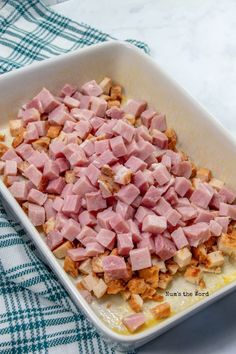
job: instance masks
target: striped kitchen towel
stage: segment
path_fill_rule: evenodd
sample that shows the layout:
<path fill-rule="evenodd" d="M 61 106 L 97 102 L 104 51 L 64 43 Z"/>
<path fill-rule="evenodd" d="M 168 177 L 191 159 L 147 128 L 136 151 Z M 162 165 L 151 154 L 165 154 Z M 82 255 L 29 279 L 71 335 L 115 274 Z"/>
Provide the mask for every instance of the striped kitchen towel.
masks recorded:
<path fill-rule="evenodd" d="M 13 221 L 0 201 L 0 353 L 17 353 L 21 354 L 38 353 L 88 353 L 115 353 L 114 349 L 110 347 L 103 341 L 94 328 L 75 307 L 64 289 L 50 270 L 39 258 L 36 249 L 18 223 Z M 0 0 L 0 74 L 11 70 L 16 69 L 33 62 L 100 42 L 106 41 L 113 38 L 109 35 L 84 24 L 77 23 L 53 11 L 38 0 Z M 148 48 L 144 43 L 133 40 L 129 41 L 148 53 Z"/>

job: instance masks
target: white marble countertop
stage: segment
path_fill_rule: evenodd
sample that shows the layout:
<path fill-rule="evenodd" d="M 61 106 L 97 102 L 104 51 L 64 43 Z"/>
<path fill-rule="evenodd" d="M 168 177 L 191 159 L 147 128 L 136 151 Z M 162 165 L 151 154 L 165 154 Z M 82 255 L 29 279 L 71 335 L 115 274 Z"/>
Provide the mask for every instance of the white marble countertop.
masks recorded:
<path fill-rule="evenodd" d="M 232 0 L 223 1 L 217 0 L 134 0 L 69 0 L 63 3 L 53 6 L 55 10 L 75 20 L 85 22 L 106 32 L 120 39 L 134 38 L 147 42 L 151 49 L 151 54 L 162 66 L 167 72 L 181 84 L 227 127 L 236 137 L 236 1 Z M 139 352 L 143 354 L 159 353 L 164 354 L 205 354 L 213 353 L 236 354 L 236 292 L 225 298 L 196 315 L 140 349 Z"/>

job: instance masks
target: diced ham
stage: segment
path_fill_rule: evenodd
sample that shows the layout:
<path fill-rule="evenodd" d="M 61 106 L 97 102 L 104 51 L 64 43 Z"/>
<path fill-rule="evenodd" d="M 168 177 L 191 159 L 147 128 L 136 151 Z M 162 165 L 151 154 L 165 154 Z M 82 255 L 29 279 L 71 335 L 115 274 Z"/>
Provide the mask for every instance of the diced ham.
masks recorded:
<path fill-rule="evenodd" d="M 182 176 L 188 179 L 191 176 L 192 172 L 192 167 L 190 162 L 188 161 L 181 161 L 177 163 L 176 163 L 172 168 L 171 172 L 177 176 Z"/>
<path fill-rule="evenodd" d="M 174 185 L 175 190 L 178 194 L 179 196 L 184 197 L 187 192 L 191 189 L 191 183 L 187 178 L 183 177 L 176 177 L 175 182 L 175 187 Z"/>
<path fill-rule="evenodd" d="M 97 84 L 95 80 L 92 80 L 84 84 L 81 88 L 81 92 L 86 95 L 91 96 L 100 96 L 103 92 L 102 88 Z"/>
<path fill-rule="evenodd" d="M 123 279 L 127 277 L 127 269 L 126 264 L 123 257 L 111 255 L 103 258 L 102 263 L 102 264 L 104 271 L 110 278 L 114 280 L 117 279 Z"/>
<path fill-rule="evenodd" d="M 60 171 L 58 165 L 55 161 L 49 159 L 45 162 L 43 172 L 44 178 L 45 176 L 48 180 L 52 180 L 55 179 L 59 177 L 59 173 Z"/>
<path fill-rule="evenodd" d="M 96 192 L 92 192 L 88 193 L 85 195 L 87 206 L 87 210 L 90 211 L 95 211 L 103 209 L 105 209 L 107 205 L 105 198 L 104 200 L 103 198 L 100 191 Z"/>
<path fill-rule="evenodd" d="M 116 204 L 115 210 L 117 214 L 119 214 L 122 218 L 126 220 L 133 217 L 134 213 L 134 211 L 133 207 L 129 205 L 118 200 Z"/>
<path fill-rule="evenodd" d="M 22 160 L 16 153 L 13 149 L 8 149 L 1 157 L 2 160 L 4 161 L 13 160 L 17 162 L 18 164 L 18 162 L 22 162 Z"/>
<path fill-rule="evenodd" d="M 147 106 L 147 105 L 146 101 L 140 100 L 136 100 L 130 99 L 127 104 L 123 108 L 126 114 L 127 113 L 132 114 L 136 118 L 140 116 L 142 112 L 144 112 Z"/>
<path fill-rule="evenodd" d="M 110 140 L 110 144 L 112 151 L 113 152 L 114 156 L 119 157 L 125 156 L 127 154 L 127 150 L 125 145 L 124 142 L 123 138 L 121 136 L 117 136 L 111 139 Z"/>
<path fill-rule="evenodd" d="M 152 118 L 150 128 L 151 130 L 155 129 L 160 131 L 163 132 L 167 129 L 166 118 L 167 117 L 163 114 L 158 114 L 156 115 Z"/>
<path fill-rule="evenodd" d="M 63 236 L 62 235 L 59 231 L 55 230 L 53 230 L 47 234 L 47 244 L 51 250 L 53 250 L 62 244 L 63 240 Z"/>
<path fill-rule="evenodd" d="M 155 244 L 156 254 L 164 261 L 169 259 L 175 255 L 176 251 L 177 251 L 173 242 L 169 239 L 160 235 L 158 235 L 155 239 Z"/>
<path fill-rule="evenodd" d="M 34 226 L 40 226 L 44 224 L 45 220 L 45 209 L 41 206 L 30 203 L 28 203 L 28 213 L 29 219 L 30 219 Z"/>
<path fill-rule="evenodd" d="M 158 148 L 163 149 L 167 149 L 168 145 L 168 140 L 167 136 L 163 133 L 155 129 L 152 130 L 152 135 L 153 141 L 152 139 L 153 144 L 157 146 Z"/>
<path fill-rule="evenodd" d="M 161 196 L 157 188 L 153 186 L 150 186 L 150 187 L 143 197 L 142 200 L 141 204 L 147 207 L 151 208 L 155 206 L 157 202 L 161 197 Z"/>
<path fill-rule="evenodd" d="M 72 241 L 77 237 L 81 230 L 79 223 L 72 219 L 66 219 L 66 221 L 61 231 L 63 238 L 68 239 L 66 240 Z"/>
<path fill-rule="evenodd" d="M 71 109 L 72 108 L 77 108 L 81 105 L 80 104 L 79 100 L 78 100 L 74 98 L 69 96 L 65 96 L 63 102 L 65 105 Z"/>
<path fill-rule="evenodd" d="M 129 229 L 130 234 L 131 232 L 133 242 L 136 243 L 142 240 L 142 237 L 139 229 L 136 223 L 131 219 L 129 219 L 128 221 Z"/>
<path fill-rule="evenodd" d="M 171 177 L 170 173 L 169 172 L 165 166 L 163 164 L 159 163 L 155 168 L 153 172 L 153 176 L 159 185 L 162 186 L 170 181 Z"/>
<path fill-rule="evenodd" d="M 60 92 L 60 96 L 63 97 L 67 96 L 71 96 L 75 93 L 76 89 L 76 87 L 69 84 L 65 84 L 62 88 Z"/>
<path fill-rule="evenodd" d="M 224 203 L 220 203 L 219 216 L 229 216 L 232 220 L 236 220 L 236 205 L 232 205 Z"/>
<path fill-rule="evenodd" d="M 102 98 L 95 97 L 91 97 L 91 110 L 94 111 L 95 115 L 99 117 L 104 117 L 107 107 L 107 102 Z"/>
<path fill-rule="evenodd" d="M 134 185 L 133 184 L 129 184 L 126 186 L 121 187 L 118 193 L 117 192 L 117 197 L 122 201 L 127 204 L 132 204 L 132 203 L 139 194 L 140 193 L 138 188 Z"/>
<path fill-rule="evenodd" d="M 152 264 L 150 252 L 148 248 L 146 247 L 147 248 L 134 249 L 130 251 L 129 256 L 130 254 L 130 259 L 132 270 L 133 271 L 139 270 L 151 267 Z"/>
<path fill-rule="evenodd" d="M 134 246 L 133 244 L 132 237 L 131 233 L 128 233 L 124 234 L 117 234 L 117 243 L 118 251 L 119 255 L 126 256 L 128 256 L 131 250 Z"/>
<path fill-rule="evenodd" d="M 218 217 L 215 217 L 215 221 L 222 226 L 222 231 L 225 233 L 227 233 L 229 224 L 230 221 L 228 216 L 224 217 L 220 217 L 222 216 Z"/>
<path fill-rule="evenodd" d="M 173 208 L 171 206 L 162 196 L 158 201 L 156 205 L 153 209 L 158 215 L 162 215 L 162 216 L 166 215 L 167 212 Z"/>
<path fill-rule="evenodd" d="M 171 237 L 175 244 L 178 249 L 181 249 L 189 244 L 187 239 L 184 233 L 182 228 L 180 227 L 171 233 Z"/>
<path fill-rule="evenodd" d="M 114 127 L 113 127 L 112 131 L 118 135 L 122 136 L 126 142 L 130 143 L 134 135 L 134 128 L 130 125 L 122 120 L 118 120 Z"/>
<path fill-rule="evenodd" d="M 203 184 L 202 184 L 196 189 L 195 189 L 190 198 L 191 202 L 200 207 L 204 209 L 206 209 L 208 206 L 214 194 L 214 191 L 208 188 Z"/>
<path fill-rule="evenodd" d="M 69 196 L 65 196 L 63 208 L 62 209 L 63 213 L 68 214 L 74 213 L 78 213 L 80 209 L 81 203 L 81 197 L 77 195 L 67 195 Z"/>
<path fill-rule="evenodd" d="M 224 186 L 220 189 L 219 194 L 220 195 L 224 197 L 225 197 L 225 202 L 231 204 L 235 201 L 236 197 L 236 193 L 228 188 Z"/>
<path fill-rule="evenodd" d="M 209 224 L 210 231 L 213 236 L 220 236 L 223 230 L 223 227 L 218 223 L 216 222 L 218 221 L 212 220 L 211 220 Z"/>
<path fill-rule="evenodd" d="M 54 109 L 60 104 L 58 100 L 56 100 L 52 94 L 45 88 L 43 88 L 35 98 L 39 100 L 42 106 L 42 113 L 48 113 L 52 111 Z"/>
<path fill-rule="evenodd" d="M 125 166 L 130 169 L 133 173 L 137 172 L 139 170 L 144 170 L 147 166 L 147 164 L 142 160 L 134 156 L 132 156 L 126 161 Z"/>
<path fill-rule="evenodd" d="M 28 196 L 28 201 L 41 206 L 46 202 L 47 198 L 47 194 L 43 193 L 36 189 L 32 188 L 29 193 Z"/>
<path fill-rule="evenodd" d="M 130 315 L 129 315 L 123 318 L 122 323 L 123 321 L 123 323 L 131 333 L 135 332 L 136 330 L 142 326 L 145 322 L 146 321 L 145 316 L 143 313 L 138 313 Z"/>
<path fill-rule="evenodd" d="M 25 181 L 15 181 L 17 182 L 13 182 L 13 183 L 9 188 L 9 190 L 16 199 L 20 201 L 24 201 L 27 200 L 28 192 L 28 183 Z"/>
<path fill-rule="evenodd" d="M 39 121 L 40 119 L 40 114 L 38 110 L 34 108 L 29 108 L 25 110 L 22 113 L 22 119 L 24 123 L 24 125 L 26 125 L 30 122 L 32 122 Z"/>
<path fill-rule="evenodd" d="M 100 244 L 97 242 L 90 242 L 86 244 L 86 255 L 89 257 L 94 257 L 100 254 L 103 254 L 104 252 L 104 247 Z"/>
<path fill-rule="evenodd" d="M 113 232 L 113 231 L 101 228 L 97 235 L 96 236 L 96 241 L 99 242 L 102 246 L 111 250 L 114 248 L 116 236 L 115 232 Z"/>
<path fill-rule="evenodd" d="M 49 182 L 46 189 L 47 193 L 57 194 L 59 195 L 61 194 L 63 189 L 65 186 L 65 181 L 63 177 L 59 177 L 57 178 L 49 181 Z"/>
<path fill-rule="evenodd" d="M 39 187 L 40 183 L 42 179 L 42 174 L 35 166 L 31 164 L 26 168 L 24 172 L 24 176 L 30 180 L 36 187 Z"/>
<path fill-rule="evenodd" d="M 115 107 L 112 107 L 106 111 L 106 115 L 111 118 L 114 119 L 122 119 L 124 115 L 124 111 L 120 108 L 113 106 Z"/>
<path fill-rule="evenodd" d="M 129 229 L 127 222 L 123 219 L 121 215 L 119 214 L 114 213 L 114 215 L 110 218 L 109 222 L 110 226 L 115 232 L 120 233 L 126 233 L 130 230 Z"/>
<path fill-rule="evenodd" d="M 164 216 L 148 215 L 143 219 L 142 227 L 142 231 L 153 233 L 162 233 L 167 227 L 167 221 L 165 217 Z"/>
<path fill-rule="evenodd" d="M 190 245 L 196 247 L 201 243 L 207 241 L 211 235 L 210 232 L 209 226 L 207 223 L 201 222 L 199 223 L 184 227 L 183 230 L 187 238 Z"/>
<path fill-rule="evenodd" d="M 7 176 L 16 176 L 17 174 L 17 162 L 14 160 L 7 160 L 5 163 L 4 171 L 4 175 Z"/>
<path fill-rule="evenodd" d="M 156 111 L 151 108 L 149 108 L 147 109 L 141 113 L 141 120 L 142 124 L 148 128 L 150 127 L 152 119 L 157 113 Z"/>
<path fill-rule="evenodd" d="M 80 261 L 84 260 L 88 258 L 86 249 L 81 247 L 78 248 L 70 249 L 67 251 L 67 255 L 74 261 Z"/>
<path fill-rule="evenodd" d="M 64 125 L 65 121 L 72 118 L 70 116 L 68 113 L 65 108 L 65 105 L 63 104 L 61 104 L 53 110 L 51 111 L 48 117 L 49 122 L 53 124 Z"/>

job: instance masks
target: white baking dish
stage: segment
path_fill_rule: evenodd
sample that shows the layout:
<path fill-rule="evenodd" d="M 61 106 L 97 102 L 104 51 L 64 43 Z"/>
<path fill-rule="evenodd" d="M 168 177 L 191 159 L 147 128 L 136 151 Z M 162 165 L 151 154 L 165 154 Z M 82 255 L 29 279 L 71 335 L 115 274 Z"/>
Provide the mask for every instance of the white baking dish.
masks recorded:
<path fill-rule="evenodd" d="M 166 75 L 156 62 L 136 48 L 126 43 L 115 41 L 94 46 L 28 66 L 28 67 L 0 76 L 0 130 L 6 129 L 8 120 L 14 117 L 20 105 L 33 96 L 44 86 L 55 92 L 66 82 L 79 85 L 88 80 L 93 79 L 101 80 L 105 76 L 109 76 L 123 86 L 127 97 L 147 99 L 150 105 L 167 114 L 168 125 L 176 130 L 179 140 L 179 145 L 198 165 L 205 166 L 211 169 L 215 176 L 223 180 L 230 186 L 236 190 L 236 144 L 227 131 L 197 102 L 176 83 Z M 232 281 L 230 284 L 222 286 L 210 296 L 182 310 L 166 320 L 139 333 L 131 335 L 117 334 L 97 315 L 98 312 L 85 301 L 59 263 L 52 254 L 41 237 L 3 183 L 0 180 L 0 192 L 4 201 L 23 226 L 48 264 L 66 289 L 77 307 L 82 310 L 93 323 L 101 334 L 116 347 L 125 350 L 138 347 L 158 336 L 178 323 L 236 288 L 236 281 Z"/>

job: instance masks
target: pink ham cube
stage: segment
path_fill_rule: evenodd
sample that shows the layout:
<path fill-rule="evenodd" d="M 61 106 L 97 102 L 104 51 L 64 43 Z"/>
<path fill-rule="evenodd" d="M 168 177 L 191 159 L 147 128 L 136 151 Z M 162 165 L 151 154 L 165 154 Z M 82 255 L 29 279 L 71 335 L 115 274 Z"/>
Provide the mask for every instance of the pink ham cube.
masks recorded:
<path fill-rule="evenodd" d="M 65 219 L 66 222 L 65 222 L 63 227 L 62 228 L 61 232 L 64 238 L 70 241 L 72 241 L 77 237 L 81 230 L 79 223 L 72 219 Z"/>
<path fill-rule="evenodd" d="M 114 213 L 114 215 L 110 217 L 109 222 L 110 225 L 113 230 L 118 233 L 126 233 L 130 230 L 129 229 L 127 222 L 123 219 L 121 215 L 119 214 Z"/>
<path fill-rule="evenodd" d="M 15 150 L 19 156 L 25 160 L 27 160 L 31 155 L 34 151 L 34 150 L 30 144 L 22 144 L 18 146 Z"/>
<path fill-rule="evenodd" d="M 27 200 L 28 190 L 28 186 L 27 182 L 23 181 L 15 181 L 9 188 L 9 190 L 12 194 L 17 200 L 22 201 Z"/>
<path fill-rule="evenodd" d="M 146 246 L 149 250 L 151 254 L 155 253 L 155 244 L 153 238 L 148 234 L 150 233 L 143 233 L 142 236 L 142 238 L 140 242 L 138 242 L 137 247 L 138 248 L 146 248 Z M 146 234 L 148 235 L 144 237 L 145 234 Z"/>
<path fill-rule="evenodd" d="M 47 198 L 47 194 L 43 193 L 36 189 L 32 188 L 29 193 L 28 196 L 28 201 L 41 206 L 46 202 Z"/>
<path fill-rule="evenodd" d="M 40 119 L 40 114 L 38 110 L 34 108 L 29 108 L 27 109 L 22 111 L 22 119 L 24 123 L 24 125 L 26 125 L 30 122 L 39 121 Z"/>
<path fill-rule="evenodd" d="M 72 190 L 74 194 L 78 194 L 81 198 L 87 193 L 94 192 L 96 191 L 96 188 L 93 186 L 91 184 L 87 178 L 86 177 L 82 177 L 78 179 L 78 180 L 74 185 L 72 189 Z M 89 172 L 91 169 L 90 167 L 90 169 Z M 88 169 L 87 172 L 88 174 Z"/>
<path fill-rule="evenodd" d="M 153 210 L 159 215 L 166 215 L 167 212 L 173 208 L 171 206 L 162 196 L 158 201 L 154 209 Z"/>
<path fill-rule="evenodd" d="M 42 179 L 42 174 L 35 166 L 31 164 L 25 169 L 24 173 L 25 177 L 29 179 L 36 187 L 39 187 L 40 183 Z"/>
<path fill-rule="evenodd" d="M 52 94 L 45 88 L 43 88 L 35 98 L 39 100 L 42 106 L 43 112 L 41 113 L 48 113 L 52 111 L 54 109 L 60 104 L 58 100 L 56 100 Z"/>
<path fill-rule="evenodd" d="M 45 220 L 45 210 L 43 207 L 30 203 L 28 205 L 28 216 L 31 221 L 32 222 L 34 226 L 40 226 L 44 224 Z"/>
<path fill-rule="evenodd" d="M 59 173 L 60 171 L 57 162 L 49 159 L 45 162 L 43 172 L 44 177 L 45 177 L 49 180 L 53 180 L 59 177 Z"/>
<path fill-rule="evenodd" d="M 107 116 L 113 119 L 122 119 L 124 116 L 124 111 L 122 109 L 115 106 L 112 107 L 106 111 L 106 116 Z"/>
<path fill-rule="evenodd" d="M 86 193 L 85 197 L 87 205 L 87 210 L 90 211 L 97 211 L 103 209 L 105 209 L 107 205 L 107 203 L 105 199 L 104 200 L 100 191 L 96 192 L 94 192 Z"/>
<path fill-rule="evenodd" d="M 107 107 L 107 102 L 102 98 L 95 97 L 91 97 L 91 106 L 90 108 L 93 112 L 94 110 L 95 115 L 99 117 L 104 117 Z"/>
<path fill-rule="evenodd" d="M 50 181 L 49 182 L 47 186 L 46 191 L 48 193 L 56 194 L 60 195 L 62 193 L 63 189 L 65 186 L 65 181 L 63 177 L 59 177 Z"/>
<path fill-rule="evenodd" d="M 163 149 L 167 149 L 168 145 L 168 139 L 166 135 L 160 131 L 153 129 L 152 132 L 152 139 L 153 137 L 152 143 L 158 147 L 158 148 Z"/>
<path fill-rule="evenodd" d="M 169 172 L 165 166 L 163 164 L 159 163 L 155 168 L 153 172 L 153 176 L 159 185 L 161 186 L 169 182 L 171 178 L 171 176 Z"/>
<path fill-rule="evenodd" d="M 86 169 L 86 176 L 89 180 L 94 186 L 98 184 L 97 183 L 98 179 L 101 174 L 101 172 L 95 165 L 91 163 Z M 89 193 L 91 191 L 91 192 L 95 190 L 90 190 L 89 189 Z"/>
<path fill-rule="evenodd" d="M 88 121 L 82 120 L 80 122 L 76 124 L 75 129 L 75 130 L 77 133 L 78 137 L 82 138 L 80 139 L 85 139 L 88 134 L 89 134 L 92 129 L 92 128 L 91 124 Z"/>
<path fill-rule="evenodd" d="M 78 261 L 82 261 L 88 258 L 86 249 L 81 247 L 76 248 L 67 250 L 67 254 L 69 258 L 70 258 L 74 261 L 76 262 Z"/>
<path fill-rule="evenodd" d="M 52 199 L 47 199 L 45 203 L 44 204 L 45 211 L 46 215 L 46 220 L 50 219 L 51 218 L 55 218 L 56 216 L 56 212 L 54 208 L 53 207 L 53 203 Z"/>
<path fill-rule="evenodd" d="M 111 139 L 110 140 L 110 144 L 112 151 L 114 155 L 114 156 L 119 157 L 125 156 L 127 153 L 127 149 L 124 143 L 124 141 L 122 137 L 121 136 L 117 136 Z"/>
<path fill-rule="evenodd" d="M 222 234 L 223 228 L 221 225 L 214 220 L 211 220 L 209 224 L 210 231 L 213 236 L 220 236 Z"/>
<path fill-rule="evenodd" d="M 185 234 L 190 245 L 196 247 L 201 243 L 202 243 L 208 240 L 211 236 L 210 230 L 209 228 L 209 224 L 202 222 L 199 223 L 184 227 L 183 230 Z"/>
<path fill-rule="evenodd" d="M 229 224 L 230 221 L 228 216 L 224 217 L 218 216 L 220 217 L 215 217 L 215 221 L 220 225 L 222 226 L 222 232 L 227 233 Z"/>
<path fill-rule="evenodd" d="M 4 171 L 4 175 L 7 176 L 16 176 L 17 174 L 17 162 L 13 160 L 7 160 L 5 163 Z"/>
<path fill-rule="evenodd" d="M 96 219 L 93 214 L 89 212 L 86 210 L 84 210 L 84 211 L 80 213 L 78 219 L 79 219 L 79 223 L 83 226 L 92 226 L 96 225 L 97 222 Z"/>
<path fill-rule="evenodd" d="M 142 313 L 134 313 L 136 314 L 129 315 L 123 318 L 122 322 L 132 334 L 134 332 L 138 329 L 145 323 L 146 319 L 144 314 Z"/>
<path fill-rule="evenodd" d="M 118 251 L 119 255 L 126 256 L 128 256 L 130 251 L 134 247 L 132 239 L 132 235 L 131 233 L 128 233 L 124 234 L 117 234 L 117 243 Z"/>
<path fill-rule="evenodd" d="M 232 220 L 236 220 L 236 205 L 232 205 L 224 203 L 220 203 L 219 216 L 229 216 Z"/>
<path fill-rule="evenodd" d="M 181 161 L 177 163 L 172 167 L 172 173 L 176 175 L 177 176 L 182 176 L 188 179 L 189 178 L 191 177 L 192 171 L 192 167 L 190 162 L 188 161 Z"/>
<path fill-rule="evenodd" d="M 167 222 L 172 226 L 176 226 L 179 222 L 181 218 L 181 214 L 177 211 L 174 209 L 169 209 L 166 215 Z"/>
<path fill-rule="evenodd" d="M 135 217 L 135 218 L 139 224 L 141 224 L 146 216 L 149 215 L 155 215 L 155 213 L 151 210 L 145 207 L 141 206 L 139 206 L 136 212 Z"/>
<path fill-rule="evenodd" d="M 110 229 L 110 222 L 111 218 L 116 214 L 110 209 L 112 208 L 109 208 L 101 212 L 97 213 L 97 221 L 99 226 L 103 228 Z"/>
<path fill-rule="evenodd" d="M 97 233 L 92 228 L 85 225 L 86 226 L 83 226 L 81 230 L 77 236 L 75 237 L 83 244 L 85 244 L 89 242 L 95 242 Z"/>
<path fill-rule="evenodd" d="M 175 190 L 178 194 L 179 196 L 184 197 L 186 193 L 190 190 L 192 186 L 191 181 L 184 177 L 176 177 L 175 182 L 175 187 L 174 185 Z"/>
<path fill-rule="evenodd" d="M 119 136 L 122 136 L 127 143 L 131 142 L 134 135 L 134 127 L 130 125 L 122 120 L 118 120 L 114 127 L 112 128 L 113 132 Z"/>
<path fill-rule="evenodd" d="M 154 116 L 151 121 L 150 130 L 151 130 L 155 129 L 160 131 L 163 132 L 167 129 L 166 116 L 163 114 L 158 114 Z"/>
<path fill-rule="evenodd" d="M 147 106 L 147 102 L 142 100 L 136 100 L 130 99 L 127 104 L 123 108 L 126 114 L 127 113 L 131 114 L 136 117 L 135 118 L 140 116 L 145 110 Z"/>
<path fill-rule="evenodd" d="M 62 173 L 70 169 L 70 166 L 68 162 L 65 158 L 61 157 L 62 158 L 57 158 L 55 161 L 59 169 L 59 173 Z"/>
<path fill-rule="evenodd" d="M 53 159 L 58 159 L 56 158 L 64 157 L 64 152 L 63 154 L 66 145 L 65 144 L 65 143 L 59 140 L 53 140 L 50 145 L 49 148 L 49 157 Z"/>
<path fill-rule="evenodd" d="M 69 196 L 65 196 L 63 208 L 62 209 L 63 213 L 68 214 L 74 213 L 78 213 L 80 209 L 81 205 L 81 200 L 80 196 L 76 195 L 67 195 Z"/>
<path fill-rule="evenodd" d="M 137 224 L 131 219 L 130 219 L 126 222 L 128 222 L 129 228 L 129 232 L 131 233 L 133 242 L 136 243 L 142 240 L 142 237 L 139 229 Z"/>
<path fill-rule="evenodd" d="M 80 104 L 79 100 L 78 100 L 74 98 L 69 96 L 65 96 L 63 102 L 65 105 L 71 109 L 73 108 L 77 108 L 81 105 Z"/>
<path fill-rule="evenodd" d="M 146 109 L 146 110 L 142 112 L 141 116 L 141 120 L 142 124 L 148 128 L 150 127 L 151 123 L 153 117 L 157 115 L 157 113 L 154 109 L 150 108 Z"/>
<path fill-rule="evenodd" d="M 235 201 L 236 197 L 236 193 L 228 188 L 224 186 L 220 189 L 219 194 L 219 195 L 224 197 L 225 198 L 225 202 L 231 204 Z"/>
<path fill-rule="evenodd" d="M 117 279 L 123 279 L 127 277 L 127 269 L 126 264 L 123 257 L 111 255 L 110 255 L 103 258 L 102 263 L 103 269 L 106 274 L 114 280 Z"/>
<path fill-rule="evenodd" d="M 94 257 L 100 254 L 103 254 L 104 252 L 104 247 L 100 244 L 97 242 L 90 242 L 86 244 L 86 255 L 89 257 Z"/>
<path fill-rule="evenodd" d="M 109 149 L 109 140 L 107 139 L 103 139 L 105 140 L 95 141 L 94 144 L 94 149 L 96 154 L 101 154 L 108 149 Z"/>
<path fill-rule="evenodd" d="M 14 150 L 14 149 L 11 148 L 9 149 L 1 156 L 1 160 L 5 161 L 9 160 L 13 160 L 17 162 L 22 162 L 22 159 L 18 156 Z"/>
<path fill-rule="evenodd" d="M 171 237 L 175 244 L 178 249 L 180 249 L 188 245 L 189 244 L 187 239 L 184 233 L 182 228 L 180 227 L 171 233 Z"/>
<path fill-rule="evenodd" d="M 102 246 L 111 250 L 113 249 L 115 244 L 116 236 L 115 232 L 113 232 L 113 231 L 101 228 L 99 232 L 97 233 L 96 237 L 96 241 L 102 245 Z"/>
<path fill-rule="evenodd" d="M 132 270 L 133 271 L 139 270 L 151 267 L 151 266 L 152 265 L 150 252 L 147 246 L 146 248 L 134 249 L 130 251 L 129 256 L 130 254 L 130 259 Z"/>
<path fill-rule="evenodd" d="M 38 129 L 37 128 L 34 123 L 29 123 L 27 126 L 26 130 L 24 134 L 24 142 L 31 142 L 38 139 L 39 137 Z"/>
<path fill-rule="evenodd" d="M 148 215 L 143 219 L 142 227 L 142 231 L 153 233 L 162 233 L 167 227 L 167 221 L 165 217 L 164 216 Z"/>
<path fill-rule="evenodd" d="M 155 239 L 155 244 L 156 254 L 164 261 L 169 259 L 173 257 L 177 251 L 175 246 L 173 242 L 168 238 L 158 235 Z"/>
<path fill-rule="evenodd" d="M 86 95 L 91 96 L 100 96 L 103 92 L 101 87 L 97 84 L 95 80 L 92 80 L 84 84 L 81 88 L 81 92 Z"/>
<path fill-rule="evenodd" d="M 131 206 L 124 203 L 118 200 L 115 209 L 116 213 L 120 215 L 122 218 L 126 220 L 132 218 L 134 214 L 134 210 Z"/>
<path fill-rule="evenodd" d="M 207 209 L 210 202 L 214 194 L 214 191 L 206 187 L 206 185 L 202 184 L 200 184 L 197 189 L 195 189 L 190 198 L 190 201 L 194 204 L 204 209 Z"/>
<path fill-rule="evenodd" d="M 161 197 L 161 195 L 157 188 L 153 186 L 150 186 L 150 187 L 143 197 L 142 200 L 141 204 L 147 207 L 151 208 L 155 206 L 157 202 Z"/>
<path fill-rule="evenodd" d="M 133 184 L 129 183 L 131 184 L 125 185 L 127 186 L 122 186 L 119 191 L 116 195 L 120 200 L 129 205 L 132 204 L 132 203 L 140 193 L 139 189 Z"/>
<path fill-rule="evenodd" d="M 53 207 L 57 212 L 61 212 L 64 204 L 64 199 L 59 197 L 58 195 L 53 201 Z"/>
<path fill-rule="evenodd" d="M 72 120 L 71 116 L 69 114 L 66 110 L 66 108 L 64 104 L 61 104 L 53 110 L 51 111 L 48 117 L 48 121 L 52 124 L 56 124 L 61 125 L 63 126 L 65 123 L 67 119 Z"/>
<path fill-rule="evenodd" d="M 71 96 L 75 93 L 76 89 L 76 87 L 69 84 L 65 84 L 61 90 L 60 92 L 60 96 L 63 97 L 67 96 Z"/>
<path fill-rule="evenodd" d="M 144 170 L 147 166 L 147 164 L 142 160 L 134 156 L 132 156 L 126 161 L 125 166 L 130 169 L 133 173 L 137 172 L 139 170 Z"/>
<path fill-rule="evenodd" d="M 62 234 L 58 231 L 57 230 L 53 230 L 47 234 L 47 244 L 52 251 L 63 243 L 63 238 Z"/>

